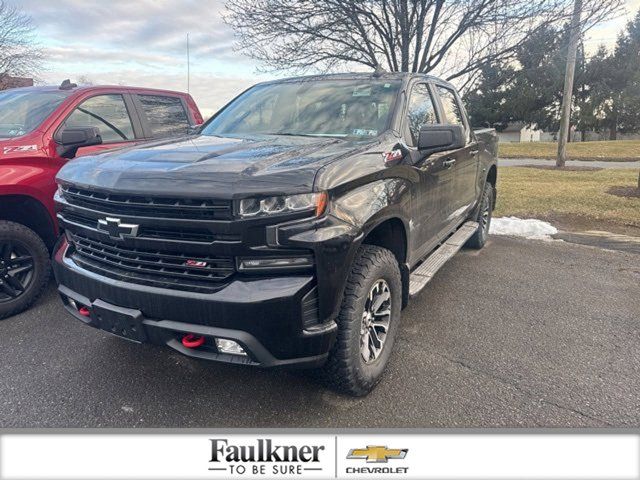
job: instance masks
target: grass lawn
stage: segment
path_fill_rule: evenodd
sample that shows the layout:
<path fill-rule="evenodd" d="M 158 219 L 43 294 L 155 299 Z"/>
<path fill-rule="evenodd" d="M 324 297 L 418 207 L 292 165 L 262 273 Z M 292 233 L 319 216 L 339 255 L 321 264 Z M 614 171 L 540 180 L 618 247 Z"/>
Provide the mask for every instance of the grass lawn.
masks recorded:
<path fill-rule="evenodd" d="M 568 144 L 567 149 L 568 158 L 575 160 L 583 160 L 592 161 L 596 160 L 623 161 L 636 161 L 640 160 L 640 141 L 632 140 L 627 141 L 572 142 Z M 557 154 L 557 144 L 550 142 L 529 142 L 525 143 L 499 143 L 499 156 L 505 158 L 532 158 L 555 159 Z"/>
<path fill-rule="evenodd" d="M 566 230 L 605 230 L 620 233 L 640 234 L 640 197 L 620 197 L 606 192 L 612 187 L 637 187 L 638 177 L 638 169 L 605 169 L 594 171 L 571 171 L 551 170 L 521 167 L 502 167 L 498 173 L 498 200 L 494 216 L 517 216 L 523 218 L 537 218 L 547 220 Z"/>

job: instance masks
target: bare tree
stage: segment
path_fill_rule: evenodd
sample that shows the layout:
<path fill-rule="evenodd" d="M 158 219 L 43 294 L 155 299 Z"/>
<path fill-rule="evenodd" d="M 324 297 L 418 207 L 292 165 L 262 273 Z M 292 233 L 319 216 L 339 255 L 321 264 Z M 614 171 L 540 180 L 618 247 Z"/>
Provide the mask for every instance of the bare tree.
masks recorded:
<path fill-rule="evenodd" d="M 89 86 L 93 86 L 95 83 L 91 77 L 85 74 L 78 76 L 77 83 L 78 85 Z"/>
<path fill-rule="evenodd" d="M 41 53 L 35 38 L 34 29 L 31 18 L 3 0 L 0 0 L 0 84 L 4 76 L 33 76 L 39 69 Z"/>
<path fill-rule="evenodd" d="M 371 68 L 381 67 L 389 71 L 420 72 L 436 72 L 449 80 L 458 79 L 458 83 L 468 84 L 474 80 L 480 67 L 500 61 L 508 61 L 526 38 L 541 28 L 552 23 L 567 21 L 571 15 L 572 0 L 258 0 L 227 0 L 225 20 L 236 32 L 239 48 L 250 56 L 263 62 L 267 69 L 308 71 L 313 70 L 325 71 L 358 65 Z M 623 0 L 585 0 L 584 13 L 585 25 L 596 23 L 619 10 Z"/>

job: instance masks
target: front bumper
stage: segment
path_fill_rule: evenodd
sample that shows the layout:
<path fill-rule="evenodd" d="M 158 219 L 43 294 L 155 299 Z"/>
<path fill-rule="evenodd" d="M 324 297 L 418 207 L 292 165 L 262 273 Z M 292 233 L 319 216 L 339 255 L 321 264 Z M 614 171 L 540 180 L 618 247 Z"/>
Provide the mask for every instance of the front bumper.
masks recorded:
<path fill-rule="evenodd" d="M 100 328 L 100 322 L 92 312 L 90 316 L 82 316 L 69 300 L 87 307 L 90 312 L 95 307 L 121 313 L 131 318 L 136 318 L 143 331 L 138 338 L 139 341 L 168 346 L 186 355 L 201 359 L 266 367 L 313 367 L 323 364 L 335 339 L 337 327 L 333 320 L 321 322 L 311 328 L 305 328 L 301 305 L 316 286 L 314 276 L 289 276 L 236 280 L 214 293 L 201 293 L 164 289 L 114 280 L 83 269 L 65 255 L 64 245 L 55 255 L 53 269 L 65 307 L 73 316 L 89 326 Z M 236 341 L 247 353 L 247 357 L 221 353 L 215 348 L 214 337 Z M 182 346 L 181 339 L 187 333 L 206 337 L 206 343 L 202 348 L 190 349 Z"/>

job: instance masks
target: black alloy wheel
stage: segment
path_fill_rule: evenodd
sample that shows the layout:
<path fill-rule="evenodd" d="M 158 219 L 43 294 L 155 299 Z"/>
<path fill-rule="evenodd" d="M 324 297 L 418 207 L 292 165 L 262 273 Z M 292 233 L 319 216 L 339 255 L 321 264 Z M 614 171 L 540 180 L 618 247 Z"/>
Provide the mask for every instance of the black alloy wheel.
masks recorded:
<path fill-rule="evenodd" d="M 50 270 L 49 259 L 49 253 L 43 241 L 34 231 L 23 225 L 7 221 L 0 221 L 0 319 L 6 318 L 23 311 L 29 307 L 41 294 L 48 282 Z"/>
<path fill-rule="evenodd" d="M 33 257 L 29 249 L 19 243 L 15 243 L 9 240 L 5 240 L 0 246 L 0 303 L 5 303 L 17 298 L 25 292 L 33 280 L 34 276 L 34 262 Z"/>

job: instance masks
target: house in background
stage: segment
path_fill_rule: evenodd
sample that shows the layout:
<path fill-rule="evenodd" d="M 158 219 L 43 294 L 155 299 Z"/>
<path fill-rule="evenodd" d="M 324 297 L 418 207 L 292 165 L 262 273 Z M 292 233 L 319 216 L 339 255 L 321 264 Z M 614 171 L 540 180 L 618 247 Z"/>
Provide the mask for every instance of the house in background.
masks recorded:
<path fill-rule="evenodd" d="M 607 141 L 610 140 L 610 131 L 602 131 L 598 132 L 594 131 L 586 131 L 584 140 L 583 140 L 582 136 L 582 132 L 576 132 L 573 141 Z M 618 132 L 616 136 L 616 140 L 640 140 L 640 133 L 622 133 Z"/>
<path fill-rule="evenodd" d="M 529 142 L 537 142 L 541 141 L 541 136 L 543 132 L 533 126 L 528 126 L 522 122 L 512 122 L 502 131 L 497 132 L 500 143 Z"/>
<path fill-rule="evenodd" d="M 557 142 L 558 138 L 558 131 L 546 131 L 538 129 L 535 125 L 529 126 L 523 122 L 511 122 L 504 130 L 496 132 L 500 143 L 517 143 L 540 142 Z M 583 132 L 579 131 L 573 124 L 570 129 L 569 142 L 607 141 L 611 139 L 608 131 L 603 131 L 599 132 L 593 131 L 585 131 L 583 140 Z M 640 140 L 640 133 L 622 133 L 618 132 L 616 140 Z"/>
<path fill-rule="evenodd" d="M 3 75 L 0 75 L 0 90 L 3 90 L 12 88 L 29 87 L 34 85 L 34 82 L 32 78 L 20 77 L 15 77 Z"/>
<path fill-rule="evenodd" d="M 557 132 L 546 131 L 538 129 L 535 125 L 530 126 L 523 122 L 510 122 L 506 129 L 497 132 L 500 142 L 512 143 L 545 142 L 556 142 L 558 136 Z M 573 138 L 574 134 L 572 129 L 572 141 L 576 141 Z"/>

